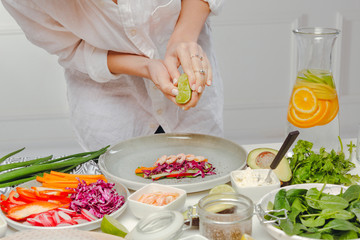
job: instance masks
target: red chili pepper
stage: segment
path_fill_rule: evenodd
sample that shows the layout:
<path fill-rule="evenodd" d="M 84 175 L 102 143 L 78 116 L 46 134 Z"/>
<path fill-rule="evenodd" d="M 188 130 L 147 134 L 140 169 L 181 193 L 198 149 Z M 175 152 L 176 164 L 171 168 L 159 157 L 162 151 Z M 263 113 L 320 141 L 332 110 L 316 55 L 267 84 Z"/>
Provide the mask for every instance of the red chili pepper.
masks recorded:
<path fill-rule="evenodd" d="M 20 221 L 23 220 L 32 215 L 44 212 L 55 209 L 59 207 L 59 205 L 54 203 L 43 201 L 36 201 L 38 202 L 27 203 L 29 204 L 20 205 L 13 207 L 8 211 L 6 216 L 16 221 Z"/>

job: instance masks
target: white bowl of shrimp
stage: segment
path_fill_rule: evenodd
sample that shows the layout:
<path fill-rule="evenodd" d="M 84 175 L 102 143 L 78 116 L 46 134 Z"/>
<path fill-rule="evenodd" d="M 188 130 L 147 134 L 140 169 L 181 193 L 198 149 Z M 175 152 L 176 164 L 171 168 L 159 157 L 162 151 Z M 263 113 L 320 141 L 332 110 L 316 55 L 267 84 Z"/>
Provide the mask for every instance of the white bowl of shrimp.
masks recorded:
<path fill-rule="evenodd" d="M 186 191 L 178 188 L 156 183 L 151 183 L 141 188 L 133 193 L 128 197 L 128 201 L 129 207 L 132 213 L 138 218 L 143 218 L 154 212 L 165 210 L 181 210 L 184 206 L 186 198 Z"/>

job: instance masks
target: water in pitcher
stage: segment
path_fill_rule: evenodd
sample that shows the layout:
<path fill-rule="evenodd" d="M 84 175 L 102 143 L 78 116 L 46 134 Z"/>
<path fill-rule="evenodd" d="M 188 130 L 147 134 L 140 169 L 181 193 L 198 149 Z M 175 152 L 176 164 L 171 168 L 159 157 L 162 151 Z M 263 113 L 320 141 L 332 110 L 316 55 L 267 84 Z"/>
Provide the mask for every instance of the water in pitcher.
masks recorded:
<path fill-rule="evenodd" d="M 289 102 L 287 115 L 288 125 L 287 130 L 288 132 L 296 130 L 300 132 L 299 139 L 309 141 L 313 143 L 313 150 L 318 151 L 322 146 L 328 151 L 333 149 L 337 151 L 340 145 L 338 137 L 340 136 L 338 115 L 339 109 L 339 100 L 332 72 L 331 60 L 332 50 L 334 43 L 339 31 L 335 29 L 321 28 L 302 28 L 302 29 L 293 30 L 297 38 L 298 48 L 298 71 Z"/>

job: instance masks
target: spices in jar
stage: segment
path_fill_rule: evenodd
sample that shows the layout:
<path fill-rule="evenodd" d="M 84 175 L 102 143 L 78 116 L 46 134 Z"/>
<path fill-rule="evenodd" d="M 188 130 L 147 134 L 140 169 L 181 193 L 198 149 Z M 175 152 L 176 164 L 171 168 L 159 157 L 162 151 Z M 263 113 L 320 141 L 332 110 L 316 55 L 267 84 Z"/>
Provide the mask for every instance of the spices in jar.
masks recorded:
<path fill-rule="evenodd" d="M 219 194 L 211 194 L 202 198 L 198 203 L 197 212 L 199 216 L 200 222 L 199 226 L 201 234 L 211 240 L 240 240 L 244 233 L 251 235 L 252 231 L 252 226 L 253 204 L 249 198 L 243 195 L 235 193 L 221 193 Z"/>

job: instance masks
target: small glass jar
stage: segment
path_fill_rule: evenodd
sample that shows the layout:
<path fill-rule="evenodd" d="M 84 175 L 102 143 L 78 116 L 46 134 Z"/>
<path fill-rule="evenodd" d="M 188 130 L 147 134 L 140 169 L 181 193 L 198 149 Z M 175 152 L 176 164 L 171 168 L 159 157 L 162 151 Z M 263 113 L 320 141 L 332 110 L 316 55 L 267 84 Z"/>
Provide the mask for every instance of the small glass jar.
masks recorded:
<path fill-rule="evenodd" d="M 252 231 L 252 218 L 254 211 L 254 205 L 250 198 L 240 194 L 234 193 L 222 193 L 220 194 L 211 194 L 206 196 L 199 200 L 197 208 L 197 214 L 199 217 L 199 229 L 201 234 L 209 239 L 218 240 L 240 240 L 244 233 L 251 235 Z"/>

